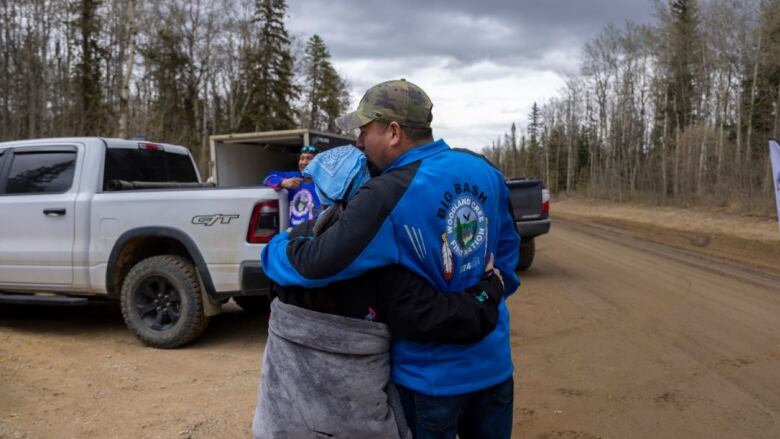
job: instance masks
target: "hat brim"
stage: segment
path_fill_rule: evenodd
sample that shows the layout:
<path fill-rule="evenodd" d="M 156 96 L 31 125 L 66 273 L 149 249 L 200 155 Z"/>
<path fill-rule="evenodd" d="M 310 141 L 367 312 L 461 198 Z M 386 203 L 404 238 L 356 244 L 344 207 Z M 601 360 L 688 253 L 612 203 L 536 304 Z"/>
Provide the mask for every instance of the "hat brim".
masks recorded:
<path fill-rule="evenodd" d="M 345 131 L 350 131 L 355 130 L 372 121 L 373 119 L 362 114 L 357 111 L 354 111 L 336 119 L 336 125 L 341 129 Z"/>

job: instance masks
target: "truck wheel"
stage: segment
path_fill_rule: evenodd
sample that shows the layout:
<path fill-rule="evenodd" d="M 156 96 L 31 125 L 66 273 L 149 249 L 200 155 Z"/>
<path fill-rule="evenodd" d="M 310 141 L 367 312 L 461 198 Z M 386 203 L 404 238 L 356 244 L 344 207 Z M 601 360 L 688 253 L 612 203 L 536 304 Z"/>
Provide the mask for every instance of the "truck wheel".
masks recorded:
<path fill-rule="evenodd" d="M 243 310 L 249 313 L 263 313 L 269 311 L 270 307 L 270 304 L 268 296 L 234 296 L 233 299 Z"/>
<path fill-rule="evenodd" d="M 120 295 L 121 307 L 124 320 L 128 327 L 144 344 L 159 348 L 175 348 L 190 342 L 201 334 L 207 326 L 208 320 L 204 313 L 201 298 L 201 288 L 194 268 L 191 262 L 181 257 L 172 255 L 162 255 L 147 258 L 136 264 L 129 272 L 123 282 Z"/>
<path fill-rule="evenodd" d="M 532 264 L 534 258 L 535 252 L 535 240 L 536 239 L 532 238 L 527 240 L 523 240 L 520 247 L 520 254 L 517 269 L 520 271 L 524 271 L 528 269 Z"/>

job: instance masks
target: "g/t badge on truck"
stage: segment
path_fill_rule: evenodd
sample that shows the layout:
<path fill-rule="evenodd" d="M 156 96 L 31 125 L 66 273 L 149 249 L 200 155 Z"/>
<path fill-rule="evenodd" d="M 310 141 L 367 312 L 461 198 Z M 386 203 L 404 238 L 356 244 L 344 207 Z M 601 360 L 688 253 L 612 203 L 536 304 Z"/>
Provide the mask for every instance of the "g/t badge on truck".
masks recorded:
<path fill-rule="evenodd" d="M 204 215 L 194 216 L 192 219 L 192 224 L 200 224 L 208 227 L 212 226 L 218 222 L 221 224 L 229 224 L 231 220 L 239 218 L 238 214 L 213 214 L 209 215 Z"/>

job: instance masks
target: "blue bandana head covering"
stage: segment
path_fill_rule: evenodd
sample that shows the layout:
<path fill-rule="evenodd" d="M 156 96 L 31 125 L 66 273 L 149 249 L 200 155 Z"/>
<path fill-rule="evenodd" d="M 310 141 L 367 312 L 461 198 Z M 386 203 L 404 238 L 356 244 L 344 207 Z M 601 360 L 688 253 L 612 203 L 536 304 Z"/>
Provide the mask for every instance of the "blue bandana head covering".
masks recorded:
<path fill-rule="evenodd" d="M 333 148 L 317 154 L 304 170 L 303 174 L 312 178 L 314 183 L 318 198 L 323 205 L 330 206 L 340 201 L 347 201 L 353 198 L 359 189 L 369 178 L 369 173 L 367 165 L 367 159 L 364 153 L 352 145 L 347 145 Z"/>

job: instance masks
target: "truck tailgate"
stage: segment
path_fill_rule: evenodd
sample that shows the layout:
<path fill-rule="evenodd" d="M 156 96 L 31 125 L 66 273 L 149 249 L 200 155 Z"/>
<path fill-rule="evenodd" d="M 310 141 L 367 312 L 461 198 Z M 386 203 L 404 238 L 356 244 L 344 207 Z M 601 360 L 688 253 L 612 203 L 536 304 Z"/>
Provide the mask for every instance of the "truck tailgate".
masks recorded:
<path fill-rule="evenodd" d="M 514 217 L 516 221 L 539 218 L 542 216 L 542 192 L 543 184 L 541 180 L 535 179 L 524 179 L 520 180 L 511 180 L 507 182 L 510 192 L 510 198 L 512 205 Z"/>

